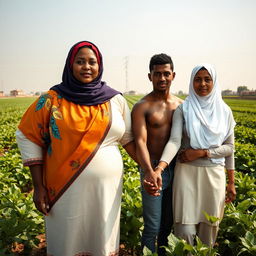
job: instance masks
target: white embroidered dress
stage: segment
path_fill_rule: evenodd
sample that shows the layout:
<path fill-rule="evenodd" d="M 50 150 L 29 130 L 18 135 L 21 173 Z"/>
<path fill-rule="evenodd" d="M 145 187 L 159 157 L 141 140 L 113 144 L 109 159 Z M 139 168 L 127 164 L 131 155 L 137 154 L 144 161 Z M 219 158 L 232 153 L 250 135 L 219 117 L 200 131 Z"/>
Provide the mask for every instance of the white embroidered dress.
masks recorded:
<path fill-rule="evenodd" d="M 120 216 L 123 170 L 123 163 L 121 155 L 118 148 L 118 144 L 124 145 L 132 140 L 130 113 L 128 106 L 124 98 L 120 95 L 117 95 L 111 99 L 112 123 L 109 132 L 94 157 L 84 170 L 53 206 L 48 216 L 45 217 L 47 244 L 47 255 L 56 256 L 103 256 L 118 255 L 120 231 Z M 39 157 L 40 152 L 40 148 L 32 142 L 27 140 L 19 130 L 17 133 L 17 140 L 22 154 L 23 162 L 30 158 L 35 159 Z"/>

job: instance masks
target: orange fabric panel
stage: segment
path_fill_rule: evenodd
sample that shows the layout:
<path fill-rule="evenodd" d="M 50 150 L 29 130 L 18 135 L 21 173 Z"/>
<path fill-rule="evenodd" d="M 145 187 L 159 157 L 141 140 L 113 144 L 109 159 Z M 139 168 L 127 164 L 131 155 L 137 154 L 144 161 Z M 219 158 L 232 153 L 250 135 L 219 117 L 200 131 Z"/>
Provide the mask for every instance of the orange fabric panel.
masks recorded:
<path fill-rule="evenodd" d="M 28 139 L 44 148 L 44 182 L 48 190 L 51 207 L 75 179 L 84 169 L 95 154 L 100 145 L 104 139 L 111 125 L 111 111 L 109 102 L 94 106 L 86 106 L 78 105 L 68 101 L 61 97 L 54 91 L 50 90 L 47 94 L 43 95 L 35 102 L 30 106 L 24 115 L 20 123 L 19 128 Z"/>

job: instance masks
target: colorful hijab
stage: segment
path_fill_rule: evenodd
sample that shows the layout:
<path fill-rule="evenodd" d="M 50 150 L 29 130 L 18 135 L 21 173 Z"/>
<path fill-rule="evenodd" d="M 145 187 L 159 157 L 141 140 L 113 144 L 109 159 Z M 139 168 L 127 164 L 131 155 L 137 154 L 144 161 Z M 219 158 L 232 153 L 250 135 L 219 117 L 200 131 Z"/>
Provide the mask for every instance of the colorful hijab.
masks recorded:
<path fill-rule="evenodd" d="M 220 146 L 233 132 L 233 130 L 235 123 L 232 113 L 230 109 L 225 103 L 222 99 L 221 95 L 221 91 L 218 83 L 216 74 L 215 70 L 211 65 L 207 64 L 202 64 L 195 67 L 192 71 L 190 80 L 189 91 L 189 95 L 186 99 L 183 104 L 183 109 L 187 133 L 190 138 L 190 144 L 192 148 L 197 149 L 206 149 Z M 208 71 L 213 81 L 213 88 L 210 94 L 206 96 L 200 96 L 196 94 L 193 84 L 194 78 L 198 71 L 204 67 Z"/>
<path fill-rule="evenodd" d="M 77 43 L 71 48 L 67 57 L 62 77 L 62 83 L 54 86 L 50 89 L 55 91 L 67 100 L 80 105 L 85 105 L 90 106 L 104 103 L 110 100 L 114 96 L 120 93 L 110 87 L 104 82 L 102 81 L 103 67 L 102 55 L 96 46 L 90 42 L 86 41 L 82 41 Z M 98 77 L 91 82 L 86 84 L 79 81 L 73 76 L 72 67 L 74 60 L 75 56 L 79 50 L 79 49 L 84 47 L 88 47 L 93 50 L 96 55 L 99 66 L 99 72 Z"/>

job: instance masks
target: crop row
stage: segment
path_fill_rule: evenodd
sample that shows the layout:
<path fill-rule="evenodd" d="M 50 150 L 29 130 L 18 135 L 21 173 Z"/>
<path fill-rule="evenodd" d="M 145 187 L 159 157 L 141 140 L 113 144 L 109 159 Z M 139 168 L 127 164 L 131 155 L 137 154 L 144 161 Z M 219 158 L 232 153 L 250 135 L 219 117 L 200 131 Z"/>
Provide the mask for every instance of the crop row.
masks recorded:
<path fill-rule="evenodd" d="M 232 99 L 224 99 L 225 102 L 230 106 L 233 111 L 243 113 L 252 113 L 256 114 L 256 100 L 250 100 Z"/>
<path fill-rule="evenodd" d="M 27 107 L 34 99 L 21 99 L 0 101 L 0 169 L 0 239 L 0 255 L 9 255 L 16 245 L 22 243 L 29 250 L 39 242 L 37 236 L 44 233 L 43 217 L 36 210 L 32 201 L 32 184 L 30 174 L 28 168 L 22 165 L 14 134 L 21 116 L 24 111 Z M 245 124 L 253 124 L 255 119 L 255 114 L 243 112 L 243 115 L 234 111 L 234 115 L 237 125 L 235 129 L 236 137 L 236 150 L 235 154 L 236 160 L 236 177 L 237 199 L 235 203 L 226 206 L 225 212 L 225 216 L 221 224 L 218 242 L 218 250 L 221 255 L 236 255 L 246 249 L 243 255 L 252 255 L 249 250 L 252 250 L 253 242 L 256 237 L 256 185 L 255 174 L 256 167 L 255 152 L 255 137 L 256 131 L 255 126 Z M 140 239 L 143 226 L 142 213 L 142 206 L 140 190 L 140 181 L 137 164 L 127 155 L 123 149 L 120 149 L 123 157 L 125 172 L 122 200 L 121 221 L 121 242 L 131 251 L 131 255 L 138 255 L 140 244 Z M 126 97 L 130 108 L 141 96 Z M 241 100 L 238 105 L 243 108 Z M 246 107 L 251 103 L 246 103 Z"/>
<path fill-rule="evenodd" d="M 130 109 L 132 108 L 134 104 L 142 98 L 142 95 L 125 95 L 126 100 Z"/>
<path fill-rule="evenodd" d="M 247 127 L 251 128 L 256 129 L 256 113 L 251 113 L 239 112 L 233 111 L 233 113 L 236 123 L 236 125 L 241 126 Z"/>

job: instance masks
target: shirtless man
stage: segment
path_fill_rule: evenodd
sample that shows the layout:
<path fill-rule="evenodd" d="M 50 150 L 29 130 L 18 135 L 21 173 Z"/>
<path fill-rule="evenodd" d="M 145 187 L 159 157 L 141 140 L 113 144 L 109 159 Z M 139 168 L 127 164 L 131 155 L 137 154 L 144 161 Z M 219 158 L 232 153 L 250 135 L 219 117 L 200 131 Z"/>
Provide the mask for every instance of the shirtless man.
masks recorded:
<path fill-rule="evenodd" d="M 142 248 L 146 245 L 152 252 L 156 252 L 155 244 L 157 239 L 158 255 L 165 255 L 165 250 L 158 247 L 168 244 L 168 236 L 171 232 L 173 223 L 172 216 L 172 193 L 171 183 L 173 178 L 174 161 L 164 170 L 156 167 L 159 161 L 165 146 L 169 138 L 172 124 L 172 117 L 174 111 L 182 101 L 182 100 L 170 94 L 170 87 L 172 82 L 175 77 L 175 72 L 173 72 L 173 63 L 171 57 L 165 54 L 159 54 L 153 56 L 150 61 L 149 68 L 150 72 L 147 76 L 153 85 L 153 91 L 141 99 L 134 107 L 132 111 L 132 124 L 136 145 L 136 152 L 140 167 L 142 186 L 142 198 L 143 208 L 144 228 L 142 236 Z"/>

